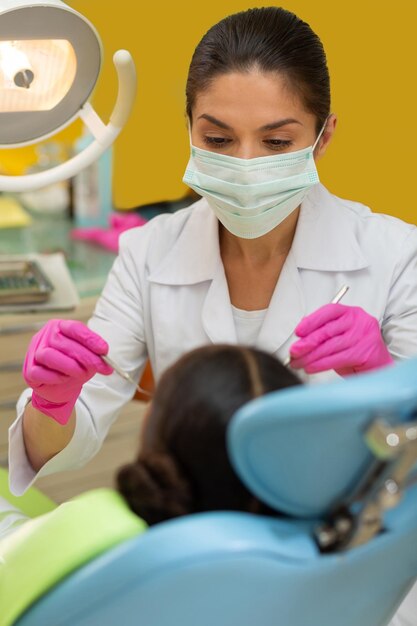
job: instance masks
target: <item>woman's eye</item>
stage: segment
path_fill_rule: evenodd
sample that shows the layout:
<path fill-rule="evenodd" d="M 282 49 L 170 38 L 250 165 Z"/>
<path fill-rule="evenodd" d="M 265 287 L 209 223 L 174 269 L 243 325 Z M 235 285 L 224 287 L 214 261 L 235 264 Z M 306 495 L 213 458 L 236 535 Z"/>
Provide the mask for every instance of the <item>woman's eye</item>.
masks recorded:
<path fill-rule="evenodd" d="M 264 141 L 265 145 L 266 143 L 270 149 L 278 151 L 283 150 L 291 146 L 293 142 L 290 140 L 273 139 L 269 139 Z"/>
<path fill-rule="evenodd" d="M 225 137 L 204 136 L 203 141 L 204 139 L 204 143 L 210 147 L 215 148 L 223 148 L 228 145 L 231 141 L 231 139 L 223 138 Z"/>

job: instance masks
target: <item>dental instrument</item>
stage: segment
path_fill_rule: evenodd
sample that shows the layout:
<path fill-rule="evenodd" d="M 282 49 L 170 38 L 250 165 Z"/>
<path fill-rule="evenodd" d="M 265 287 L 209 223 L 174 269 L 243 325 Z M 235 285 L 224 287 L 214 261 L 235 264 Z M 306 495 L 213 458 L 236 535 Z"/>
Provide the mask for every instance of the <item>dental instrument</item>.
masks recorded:
<path fill-rule="evenodd" d="M 121 376 L 121 377 L 129 382 L 134 385 L 137 390 L 151 398 L 152 394 L 143 388 L 138 384 L 135 381 L 130 375 L 130 374 L 125 371 L 111 358 L 107 355 L 101 355 L 102 360 L 106 362 L 109 366 L 113 368 L 115 372 Z"/>

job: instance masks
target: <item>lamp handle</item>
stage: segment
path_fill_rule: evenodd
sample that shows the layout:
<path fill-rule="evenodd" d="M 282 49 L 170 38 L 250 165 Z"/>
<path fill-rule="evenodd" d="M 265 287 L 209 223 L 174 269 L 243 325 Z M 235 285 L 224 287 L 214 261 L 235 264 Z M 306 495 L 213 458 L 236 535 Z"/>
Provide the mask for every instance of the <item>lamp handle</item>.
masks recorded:
<path fill-rule="evenodd" d="M 115 65 L 118 76 L 118 93 L 116 102 L 112 113 L 110 117 L 110 122 L 114 127 L 123 128 L 126 123 L 132 109 L 136 94 L 137 82 L 135 67 L 133 60 L 129 52 L 125 50 L 118 50 L 113 57 L 113 61 Z"/>
<path fill-rule="evenodd" d="M 129 52 L 125 50 L 119 50 L 113 55 L 113 60 L 118 76 L 118 93 L 116 101 L 109 123 L 105 125 L 88 102 L 80 109 L 79 116 L 95 137 L 94 141 L 74 157 L 50 169 L 32 174 L 17 176 L 8 176 L 0 175 L 0 192 L 19 192 L 35 190 L 51 184 L 65 180 L 74 176 L 97 160 L 115 140 L 126 123 L 134 104 L 137 82 L 134 62 Z"/>

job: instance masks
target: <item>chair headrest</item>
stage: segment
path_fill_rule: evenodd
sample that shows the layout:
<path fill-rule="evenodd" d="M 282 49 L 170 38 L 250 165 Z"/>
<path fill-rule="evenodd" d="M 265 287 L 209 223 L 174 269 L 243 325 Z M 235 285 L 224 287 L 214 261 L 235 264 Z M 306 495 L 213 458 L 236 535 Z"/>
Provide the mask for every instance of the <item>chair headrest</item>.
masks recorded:
<path fill-rule="evenodd" d="M 351 377 L 340 381 L 314 386 L 299 386 L 271 393 L 248 403 L 235 414 L 228 429 L 228 451 L 234 468 L 249 490 L 274 509 L 298 517 L 321 517 L 332 510 L 341 500 L 351 493 L 375 459 L 364 441 L 364 431 L 377 418 L 384 418 L 389 425 L 409 420 L 417 410 L 417 358 L 378 371 Z"/>

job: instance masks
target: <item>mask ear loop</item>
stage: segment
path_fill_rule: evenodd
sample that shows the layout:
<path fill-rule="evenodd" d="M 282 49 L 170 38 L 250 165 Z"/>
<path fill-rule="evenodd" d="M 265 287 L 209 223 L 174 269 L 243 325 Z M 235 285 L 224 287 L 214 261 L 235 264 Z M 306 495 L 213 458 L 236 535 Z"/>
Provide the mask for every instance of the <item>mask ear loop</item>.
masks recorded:
<path fill-rule="evenodd" d="M 189 140 L 190 148 L 192 148 L 193 147 L 191 133 L 191 121 L 189 117 L 187 115 L 187 125 Z"/>
<path fill-rule="evenodd" d="M 331 114 L 329 114 L 326 118 L 326 119 L 312 147 L 312 151 L 314 154 L 315 147 L 316 149 L 318 143 L 322 136 L 327 126 L 327 124 Z"/>

